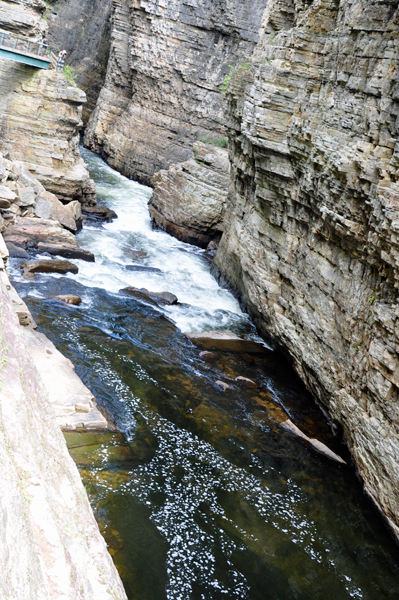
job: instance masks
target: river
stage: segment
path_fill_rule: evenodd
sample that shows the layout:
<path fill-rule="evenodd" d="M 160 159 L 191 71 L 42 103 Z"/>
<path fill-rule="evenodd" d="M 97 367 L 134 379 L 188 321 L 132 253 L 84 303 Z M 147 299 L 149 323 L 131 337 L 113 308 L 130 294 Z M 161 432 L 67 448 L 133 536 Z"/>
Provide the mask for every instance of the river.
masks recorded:
<path fill-rule="evenodd" d="M 97 186 L 99 202 L 115 210 L 120 218 L 102 227 L 87 225 L 79 235 L 80 245 L 96 254 L 96 263 L 74 261 L 79 267 L 78 275 L 36 275 L 34 282 L 22 280 L 16 259 L 11 260 L 11 275 L 18 291 L 29 306 L 40 328 L 76 366 L 76 371 L 97 397 L 99 405 L 114 419 L 120 433 L 66 434 L 67 444 L 79 468 L 98 521 L 131 600 L 290 600 L 397 599 L 399 595 L 399 551 L 363 493 L 352 469 L 321 456 L 279 427 L 281 421 L 290 417 L 304 432 L 326 443 L 339 454 L 345 452 L 332 437 L 324 418 L 288 364 L 272 350 L 260 355 L 218 353 L 211 363 L 200 359 L 199 353 L 183 335 L 184 331 L 230 329 L 244 337 L 258 340 L 254 326 L 229 291 L 221 288 L 211 274 L 210 263 L 204 252 L 151 228 L 147 205 L 152 190 L 122 177 L 91 152 L 81 150 Z M 120 289 L 128 286 L 175 293 L 181 304 L 169 307 L 158 307 L 118 293 Z M 161 273 L 128 271 L 125 265 L 138 264 L 129 251 L 141 250 L 148 254 L 139 264 L 160 269 Z M 79 307 L 63 305 L 53 299 L 57 294 L 75 293 L 84 300 Z M 256 381 L 258 389 L 243 388 L 232 381 L 238 374 Z M 232 391 L 224 392 L 214 384 L 221 379 L 231 383 Z"/>

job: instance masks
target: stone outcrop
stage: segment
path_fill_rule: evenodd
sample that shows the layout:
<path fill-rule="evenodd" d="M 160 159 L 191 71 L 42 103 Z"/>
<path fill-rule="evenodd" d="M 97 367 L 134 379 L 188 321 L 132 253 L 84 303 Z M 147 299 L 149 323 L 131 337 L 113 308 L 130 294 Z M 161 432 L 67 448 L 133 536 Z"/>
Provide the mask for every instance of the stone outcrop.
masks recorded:
<path fill-rule="evenodd" d="M 111 47 L 105 84 L 85 134 L 85 145 L 102 155 L 111 165 L 126 175 L 144 183 L 149 183 L 153 174 L 159 170 L 189 159 L 193 143 L 205 135 L 222 136 L 224 131 L 219 122 L 221 118 L 221 83 L 230 70 L 229 66 L 243 63 L 252 55 L 267 0 L 255 0 L 251 3 L 225 0 L 195 0 L 189 3 L 182 0 L 173 0 L 167 3 L 156 0 L 139 0 L 128 3 L 116 0 L 113 4 Z"/>
<path fill-rule="evenodd" d="M 111 18 L 111 0 L 59 0 L 56 2 L 48 5 L 46 15 L 49 27 L 48 34 L 50 45 L 58 50 L 65 49 L 67 53 L 66 63 L 75 69 L 77 86 L 87 94 L 87 102 L 83 107 L 82 119 L 85 125 L 96 104 L 100 92 L 105 80 L 110 48 Z"/>
<path fill-rule="evenodd" d="M 208 144 L 197 142 L 193 146 L 194 154 L 191 160 L 170 167 L 168 171 L 162 170 L 155 175 L 152 180 L 154 192 L 149 204 L 149 208 L 154 224 L 183 241 L 194 244 L 205 248 L 213 240 L 219 241 L 223 231 L 225 209 L 229 184 L 229 172 L 230 168 L 227 150 Z"/>
<path fill-rule="evenodd" d="M 62 73 L 51 70 L 42 70 L 9 60 L 0 59 L 0 151 L 14 160 L 23 162 L 49 192 L 53 192 L 61 201 L 77 200 L 88 203 L 95 203 L 95 189 L 79 153 L 79 132 L 82 122 L 82 106 L 86 101 L 85 93 L 67 82 Z M 41 17 L 46 6 L 42 1 L 27 0 L 23 2 L 0 2 L 0 28 L 40 41 L 45 28 L 45 20 Z"/>
<path fill-rule="evenodd" d="M 370 0 L 269 0 L 251 68 L 233 78 L 227 93 L 227 125 L 229 130 L 232 179 L 225 230 L 215 261 L 220 270 L 239 292 L 262 332 L 288 353 L 296 369 L 331 418 L 350 449 L 365 488 L 399 539 L 399 328 L 399 201 L 398 90 L 399 15 L 398 2 Z"/>
<path fill-rule="evenodd" d="M 11 287 L 1 259 L 0 268 L 0 448 L 1 474 L 0 515 L 2 525 L 0 532 L 1 549 L 0 554 L 1 577 L 0 582 L 0 594 L 2 598 L 64 600 L 127 600 L 122 584 L 97 525 L 77 469 L 69 453 L 47 397 L 47 392 L 31 357 L 24 335 L 27 329 L 20 326 L 10 294 Z M 38 335 L 30 331 L 31 336 Z"/>
<path fill-rule="evenodd" d="M 54 194 L 47 192 L 41 183 L 32 174 L 22 162 L 3 159 L 0 153 L 0 158 L 2 170 L 0 174 L 0 208 L 2 232 L 8 227 L 10 233 L 20 217 L 40 217 L 46 222 L 53 221 L 71 232 L 76 233 L 81 226 L 82 220 L 81 204 L 76 200 L 63 205 Z M 48 225 L 51 230 L 52 225 Z"/>

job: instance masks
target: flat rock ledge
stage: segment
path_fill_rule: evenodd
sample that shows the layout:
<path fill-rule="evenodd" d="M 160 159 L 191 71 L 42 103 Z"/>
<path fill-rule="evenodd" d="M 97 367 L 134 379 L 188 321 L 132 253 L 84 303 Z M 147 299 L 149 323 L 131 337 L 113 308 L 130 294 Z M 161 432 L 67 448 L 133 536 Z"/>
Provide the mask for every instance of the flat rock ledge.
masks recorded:
<path fill-rule="evenodd" d="M 75 372 L 72 362 L 60 353 L 51 341 L 44 335 L 30 328 L 24 328 L 24 336 L 32 359 L 39 373 L 48 394 L 48 399 L 54 411 L 58 425 L 65 431 L 81 430 L 102 431 L 112 428 L 97 407 L 93 394 L 83 383 Z"/>
<path fill-rule="evenodd" d="M 194 345 L 203 350 L 220 350 L 230 352 L 263 353 L 267 351 L 266 347 L 261 344 L 254 341 L 241 338 L 229 330 L 214 330 L 216 331 L 198 332 L 186 332 L 184 334 Z"/>

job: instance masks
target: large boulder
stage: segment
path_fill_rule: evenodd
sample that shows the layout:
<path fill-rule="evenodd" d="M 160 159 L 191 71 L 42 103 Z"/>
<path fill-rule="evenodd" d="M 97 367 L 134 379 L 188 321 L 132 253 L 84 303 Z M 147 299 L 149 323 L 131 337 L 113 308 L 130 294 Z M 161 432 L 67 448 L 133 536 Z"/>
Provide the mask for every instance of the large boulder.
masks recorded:
<path fill-rule="evenodd" d="M 63 228 L 58 222 L 51 220 L 36 218 L 25 218 L 17 217 L 13 223 L 8 227 L 4 234 L 4 240 L 14 243 L 25 248 L 34 247 L 40 242 L 56 245 L 66 245 L 78 248 L 78 243 L 75 236 L 70 232 Z"/>
<path fill-rule="evenodd" d="M 208 144 L 197 142 L 194 146 L 194 155 L 191 160 L 171 166 L 168 171 L 162 170 L 153 177 L 154 192 L 149 204 L 149 211 L 155 224 L 180 240 L 197 245 L 204 248 L 213 240 L 219 241 L 223 231 L 225 210 L 229 185 L 229 174 L 230 168 L 227 150 Z"/>
<path fill-rule="evenodd" d="M 72 232 L 76 232 L 78 228 L 74 216 L 74 205 L 71 210 L 68 204 L 66 206 L 61 203 L 55 195 L 49 192 L 42 192 L 36 197 L 35 213 L 37 217 L 45 219 L 56 220 L 65 228 Z"/>
<path fill-rule="evenodd" d="M 74 264 L 68 261 L 56 259 L 54 260 L 48 260 L 35 259 L 24 262 L 20 265 L 20 269 L 23 269 L 23 274 L 28 275 L 38 273 L 56 273 L 65 274 L 71 272 L 75 274 L 78 273 L 78 267 Z"/>
<path fill-rule="evenodd" d="M 65 258 L 79 259 L 88 262 L 95 262 L 95 258 L 94 254 L 86 250 L 70 245 L 64 244 L 60 245 L 50 244 L 39 242 L 37 245 L 37 250 L 41 253 L 46 253 L 57 256 L 61 256 Z"/>

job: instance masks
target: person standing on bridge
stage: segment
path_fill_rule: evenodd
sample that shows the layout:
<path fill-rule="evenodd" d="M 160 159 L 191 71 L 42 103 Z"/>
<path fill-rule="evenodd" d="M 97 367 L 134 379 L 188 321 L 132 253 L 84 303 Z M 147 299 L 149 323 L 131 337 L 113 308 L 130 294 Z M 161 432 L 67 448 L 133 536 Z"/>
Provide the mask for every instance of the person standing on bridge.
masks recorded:
<path fill-rule="evenodd" d="M 42 42 L 43 52 L 44 55 L 46 55 L 48 47 L 49 47 L 49 42 L 47 38 L 45 37 Z"/>
<path fill-rule="evenodd" d="M 68 53 L 64 50 L 63 50 L 59 52 L 57 66 L 57 70 L 62 68 L 64 64 L 65 58 L 67 54 Z"/>

